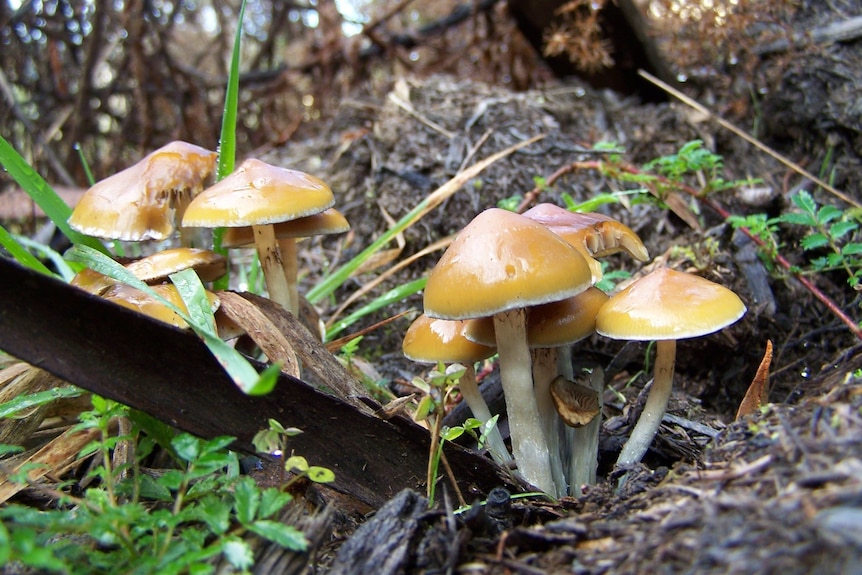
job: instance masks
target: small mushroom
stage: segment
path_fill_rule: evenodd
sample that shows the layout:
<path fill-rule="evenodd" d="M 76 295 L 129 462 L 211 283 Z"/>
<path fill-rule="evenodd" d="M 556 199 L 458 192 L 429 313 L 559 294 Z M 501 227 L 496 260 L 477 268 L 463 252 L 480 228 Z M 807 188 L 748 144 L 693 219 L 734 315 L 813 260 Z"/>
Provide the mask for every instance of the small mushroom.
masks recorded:
<path fill-rule="evenodd" d="M 101 296 L 105 299 L 153 318 L 183 329 L 188 327 L 187 323 L 175 312 L 157 299 L 142 291 L 123 283 L 115 283 Z M 183 301 L 176 288 L 173 284 L 161 284 L 151 287 L 158 295 L 183 310 L 187 310 Z M 214 312 L 220 305 L 217 296 L 210 292 L 205 292 Z"/>
<path fill-rule="evenodd" d="M 298 316 L 299 304 L 291 299 L 292 289 L 285 273 L 285 262 L 274 232 L 273 224 L 305 217 L 322 212 L 334 204 L 334 197 L 330 188 L 321 180 L 308 174 L 271 165 L 256 159 L 247 159 L 236 170 L 197 196 L 188 206 L 183 221 L 184 226 L 208 228 L 252 226 L 254 234 L 254 241 L 263 270 L 270 298 L 292 313 Z M 295 259 L 292 266 L 295 271 Z"/>
<path fill-rule="evenodd" d="M 526 335 L 526 309 L 531 306 L 568 298 L 590 287 L 591 275 L 583 256 L 566 242 L 536 222 L 517 214 L 496 208 L 491 208 L 479 214 L 457 235 L 428 277 L 424 295 L 425 312 L 429 317 L 454 320 L 493 316 L 496 344 L 512 442 L 513 455 L 523 478 L 550 494 L 559 494 L 563 487 L 556 485 L 551 471 L 550 454 L 541 424 L 533 386 L 530 355 Z"/>
<path fill-rule="evenodd" d="M 740 319 L 746 311 L 746 307 L 737 295 L 729 289 L 698 276 L 661 267 L 635 281 L 607 301 L 599 311 L 596 321 L 596 332 L 608 337 L 625 340 L 656 341 L 656 354 L 652 387 L 643 410 L 629 438 L 618 457 L 617 465 L 624 466 L 640 462 L 656 434 L 666 410 L 672 387 L 677 340 L 698 337 L 718 331 Z"/>
<path fill-rule="evenodd" d="M 174 141 L 154 151 L 135 164 L 93 185 L 81 198 L 69 219 L 70 227 L 82 233 L 101 238 L 127 241 L 166 240 L 173 233 L 177 222 L 181 222 L 187 205 L 203 188 L 214 173 L 217 154 L 198 146 L 180 141 Z"/>
<path fill-rule="evenodd" d="M 458 382 L 461 394 L 476 418 L 485 424 L 493 418 L 476 381 L 474 363 L 485 359 L 496 353 L 496 347 L 476 343 L 464 338 L 465 320 L 455 320 L 432 319 L 422 313 L 410 326 L 405 334 L 402 347 L 405 357 L 414 361 L 429 363 L 458 363 L 465 366 L 465 371 Z M 512 461 L 498 427 L 495 427 L 487 433 L 487 444 L 493 459 L 504 466 Z"/>

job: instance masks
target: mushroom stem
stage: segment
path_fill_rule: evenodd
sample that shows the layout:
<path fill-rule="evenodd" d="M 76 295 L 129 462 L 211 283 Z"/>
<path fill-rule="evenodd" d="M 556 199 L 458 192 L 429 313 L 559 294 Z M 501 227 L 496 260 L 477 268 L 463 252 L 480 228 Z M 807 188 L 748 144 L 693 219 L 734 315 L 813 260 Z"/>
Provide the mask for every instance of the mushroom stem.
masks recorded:
<path fill-rule="evenodd" d="M 265 225 L 254 225 L 253 228 L 256 248 L 263 271 L 269 298 L 288 310 L 290 309 L 289 289 L 285 275 L 281 253 L 271 224 Z"/>
<path fill-rule="evenodd" d="M 594 366 L 590 374 L 588 386 L 598 393 L 599 409 L 598 415 L 585 426 L 578 428 L 566 427 L 566 434 L 567 441 L 571 447 L 568 471 L 569 487 L 569 495 L 576 497 L 582 495 L 581 486 L 595 484 L 598 464 L 599 434 L 601 428 L 604 380 L 604 371 L 600 366 Z M 569 370 L 571 373 L 571 362 L 569 361 Z"/>
<path fill-rule="evenodd" d="M 545 492 L 551 494 L 555 492 L 555 486 L 552 474 L 548 446 L 539 419 L 539 412 L 533 387 L 530 355 L 526 335 L 526 311 L 522 308 L 494 314 L 494 322 L 502 385 L 505 397 L 512 444 L 512 453 L 523 478 Z"/>
<path fill-rule="evenodd" d="M 643 410 L 629 438 L 623 447 L 617 461 L 617 466 L 626 466 L 639 462 L 647 450 L 657 432 L 666 409 L 671 392 L 673 379 L 676 348 L 676 340 L 658 340 L 656 344 L 656 353 L 653 383 Z"/>
<path fill-rule="evenodd" d="M 469 361 L 459 382 L 459 387 L 461 394 L 471 410 L 475 418 L 485 424 L 493 417 L 476 381 L 475 368 Z M 498 427 L 495 426 L 487 432 L 485 440 L 493 459 L 501 465 L 507 466 L 512 460 Z"/>
<path fill-rule="evenodd" d="M 555 407 L 550 391 L 551 383 L 558 374 L 558 348 L 537 348 L 532 350 L 534 387 L 539 416 L 549 451 L 551 470 L 556 488 L 556 496 L 561 497 L 567 493 L 567 484 L 562 457 L 563 450 L 568 448 L 562 422 Z"/>
<path fill-rule="evenodd" d="M 286 307 L 295 317 L 299 317 L 298 271 L 298 261 L 296 241 L 294 238 L 283 238 L 279 240 L 279 246 L 283 262 L 283 268 L 288 287 L 290 307 Z"/>

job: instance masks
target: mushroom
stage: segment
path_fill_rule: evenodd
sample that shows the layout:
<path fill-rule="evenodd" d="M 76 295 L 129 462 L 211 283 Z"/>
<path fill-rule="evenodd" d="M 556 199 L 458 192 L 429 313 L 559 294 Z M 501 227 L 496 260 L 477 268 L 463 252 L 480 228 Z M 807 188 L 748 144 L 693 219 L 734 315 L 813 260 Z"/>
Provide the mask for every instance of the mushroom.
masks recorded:
<path fill-rule="evenodd" d="M 574 212 L 550 203 L 537 204 L 522 215 L 540 223 L 567 241 L 582 253 L 590 264 L 594 283 L 602 278 L 601 265 L 595 258 L 604 257 L 620 251 L 625 251 L 639 261 L 646 261 L 650 258 L 647 249 L 634 231 L 617 220 L 597 213 L 582 213 Z"/>
<path fill-rule="evenodd" d="M 270 298 L 295 315 L 298 315 L 298 302 L 291 299 L 291 288 L 285 273 L 285 265 L 295 267 L 295 260 L 285 262 L 275 235 L 273 224 L 317 214 L 332 206 L 335 201 L 331 189 L 321 180 L 308 174 L 271 165 L 256 159 L 247 159 L 236 170 L 197 196 L 188 206 L 183 221 L 184 226 L 208 228 L 252 226 L 254 234 L 254 241 L 262 267 Z M 294 253 L 286 256 L 288 260 L 296 257 Z"/>
<path fill-rule="evenodd" d="M 180 328 L 187 328 L 188 324 L 175 312 L 157 299 L 142 291 L 123 283 L 115 283 L 101 296 L 105 299 L 153 318 Z M 161 297 L 183 310 L 188 311 L 174 284 L 161 284 L 150 287 Z M 217 296 L 210 292 L 206 292 L 212 310 L 214 311 L 220 306 Z"/>
<path fill-rule="evenodd" d="M 594 333 L 596 313 L 609 297 L 597 288 L 591 287 L 579 294 L 559 301 L 533 306 L 529 310 L 527 325 L 527 337 L 532 357 L 532 367 L 536 399 L 540 416 L 551 454 L 551 466 L 557 485 L 567 485 L 570 494 L 583 483 L 594 483 L 597 463 L 599 418 L 594 422 L 586 419 L 586 411 L 581 411 L 576 420 L 574 400 L 593 407 L 591 420 L 600 413 L 600 391 L 578 386 L 574 388 L 571 358 L 571 348 L 573 344 Z M 468 339 L 485 344 L 494 341 L 494 327 L 489 318 L 469 320 L 465 334 Z M 562 429 L 560 418 L 570 428 Z M 556 398 L 553 393 L 555 381 L 557 390 Z M 575 398 L 577 392 L 582 396 Z"/>
<path fill-rule="evenodd" d="M 174 231 L 176 222 L 181 222 L 187 205 L 204 187 L 215 171 L 216 153 L 186 142 L 174 141 L 150 153 L 137 163 L 93 185 L 80 199 L 69 219 L 70 227 L 82 233 L 101 238 L 127 241 L 166 240 Z M 183 237 L 184 246 L 189 240 Z"/>
<path fill-rule="evenodd" d="M 464 338 L 465 320 L 432 319 L 422 313 L 410 326 L 405 334 L 402 347 L 405 357 L 414 361 L 429 363 L 459 363 L 465 366 L 465 371 L 459 381 L 459 390 L 475 417 L 485 425 L 492 419 L 492 415 L 482 395 L 476 380 L 474 363 L 485 359 L 496 353 L 496 347 L 476 343 Z M 508 465 L 512 460 L 499 429 L 495 426 L 487 432 L 487 445 L 494 460 L 503 465 Z"/>
<path fill-rule="evenodd" d="M 502 383 L 505 396 L 514 458 L 523 477 L 547 493 L 559 494 L 552 475 L 549 450 L 541 425 L 533 385 L 530 356 L 526 335 L 526 309 L 530 306 L 565 299 L 583 291 L 590 286 L 591 273 L 582 255 L 566 242 L 535 221 L 495 207 L 478 214 L 457 236 L 428 277 L 424 295 L 425 312 L 429 317 L 454 320 L 493 316 Z"/>
<path fill-rule="evenodd" d="M 210 282 L 225 274 L 226 262 L 224 256 L 208 250 L 184 247 L 168 249 L 127 263 L 123 265 L 139 279 L 149 284 L 154 284 L 164 281 L 172 274 L 189 268 L 194 269 L 202 281 Z M 96 295 L 101 295 L 113 285 L 117 283 L 114 279 L 88 268 L 84 268 L 73 277 L 70 284 Z"/>
<path fill-rule="evenodd" d="M 652 387 L 643 410 L 629 438 L 618 457 L 617 465 L 624 466 L 639 462 L 647 450 L 658 430 L 671 393 L 677 340 L 698 337 L 718 331 L 740 319 L 746 311 L 746 307 L 737 295 L 729 289 L 698 276 L 661 267 L 635 281 L 607 301 L 598 312 L 595 331 L 608 337 L 625 340 L 656 341 L 656 354 Z"/>
<path fill-rule="evenodd" d="M 319 213 L 273 224 L 275 236 L 278 241 L 284 264 L 284 271 L 290 292 L 290 302 L 297 302 L 300 315 L 304 304 L 298 293 L 298 260 L 296 250 L 296 240 L 303 238 L 318 235 L 330 235 L 348 232 L 351 227 L 343 214 L 333 208 L 329 208 Z M 227 248 L 244 247 L 254 245 L 254 232 L 251 226 L 227 228 L 222 239 L 222 247 Z"/>

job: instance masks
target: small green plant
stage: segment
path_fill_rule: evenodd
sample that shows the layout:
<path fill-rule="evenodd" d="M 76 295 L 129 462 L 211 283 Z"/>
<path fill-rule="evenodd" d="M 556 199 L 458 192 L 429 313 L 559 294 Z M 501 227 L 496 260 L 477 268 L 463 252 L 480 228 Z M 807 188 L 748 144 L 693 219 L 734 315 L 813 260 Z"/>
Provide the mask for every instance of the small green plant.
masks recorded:
<path fill-rule="evenodd" d="M 854 210 L 843 210 L 831 205 L 818 205 L 809 192 L 804 190 L 789 197 L 798 211 L 787 212 L 770 219 L 764 214 L 754 214 L 743 217 L 732 216 L 727 220 L 734 228 L 745 227 L 762 242 L 761 254 L 772 269 L 781 244 L 777 241 L 781 225 L 800 227 L 804 234 L 799 246 L 810 255 L 807 267 L 796 266 L 791 271 L 805 275 L 834 271 L 842 271 L 846 274 L 848 283 L 852 288 L 857 288 L 862 277 L 862 242 L 859 237 L 859 227 L 860 215 Z"/>
<path fill-rule="evenodd" d="M 335 480 L 335 475 L 329 468 L 309 465 L 305 457 L 293 454 L 287 457 L 287 442 L 290 438 L 301 434 L 302 430 L 292 427 L 285 428 L 281 423 L 274 419 L 269 419 L 268 428 L 257 433 L 253 440 L 253 444 L 258 452 L 285 459 L 283 467 L 286 472 L 294 472 L 294 477 L 282 487 L 285 489 L 295 482 L 304 477 L 315 483 L 330 483 Z"/>
<path fill-rule="evenodd" d="M 206 441 L 184 433 L 174 435 L 164 447 L 175 459 L 176 467 L 158 475 L 140 473 L 139 463 L 157 447 L 152 437 L 138 440 L 135 460 L 126 474 L 112 464 L 111 453 L 118 442 L 129 438 L 112 434 L 112 419 L 131 415 L 127 407 L 99 397 L 93 397 L 91 410 L 80 415 L 79 429 L 98 429 L 98 438 L 82 450 L 81 457 L 94 456 L 97 463 L 88 474 L 94 484 L 79 495 L 73 495 L 70 482 L 41 490 L 55 499 L 58 504 L 45 510 L 17 503 L 6 504 L 0 511 L 0 563 L 51 572 L 70 573 L 208 573 L 214 571 L 214 563 L 221 558 L 238 571 L 247 571 L 253 564 L 253 550 L 246 536 L 252 533 L 292 550 L 303 551 L 308 545 L 301 531 L 278 520 L 278 515 L 293 497 L 277 488 L 261 489 L 251 477 L 240 475 L 238 457 L 227 449 L 234 439 L 225 436 Z"/>

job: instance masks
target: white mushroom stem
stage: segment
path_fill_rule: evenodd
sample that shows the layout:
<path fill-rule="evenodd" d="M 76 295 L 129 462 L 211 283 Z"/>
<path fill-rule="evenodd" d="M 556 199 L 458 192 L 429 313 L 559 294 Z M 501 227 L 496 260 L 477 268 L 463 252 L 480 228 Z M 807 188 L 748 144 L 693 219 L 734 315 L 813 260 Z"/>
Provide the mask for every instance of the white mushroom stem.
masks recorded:
<path fill-rule="evenodd" d="M 588 386 L 598 393 L 599 407 L 599 413 L 591 422 L 580 428 L 567 427 L 566 432 L 567 442 L 571 447 L 568 471 L 569 487 L 569 495 L 577 497 L 582 495 L 581 486 L 586 485 L 591 485 L 596 483 L 599 444 L 599 433 L 601 428 L 604 381 L 604 372 L 601 367 L 595 366 L 589 376 Z M 568 372 L 572 371 L 570 360 Z M 570 380 L 575 381 L 574 376 Z"/>
<path fill-rule="evenodd" d="M 494 322 L 502 385 L 505 397 L 512 444 L 512 453 L 523 478 L 546 493 L 552 494 L 556 491 L 551 469 L 548 445 L 539 420 L 539 413 L 533 386 L 530 354 L 526 336 L 526 313 L 523 308 L 494 314 Z"/>
<path fill-rule="evenodd" d="M 617 466 L 626 466 L 639 462 L 654 439 L 666 410 L 672 387 L 676 347 L 676 340 L 657 340 L 656 345 L 656 353 L 653 383 L 643 410 L 628 440 L 623 447 L 617 461 Z"/>
<path fill-rule="evenodd" d="M 290 307 L 284 308 L 292 313 L 295 317 L 299 317 L 298 271 L 298 261 L 296 241 L 294 238 L 284 238 L 279 240 L 279 246 L 283 263 L 283 269 L 288 288 Z"/>
<path fill-rule="evenodd" d="M 549 451 L 551 470 L 556 488 L 555 496 L 560 497 L 567 494 L 567 480 L 565 476 L 562 453 L 570 447 L 566 445 L 564 425 L 559 416 L 550 392 L 551 383 L 558 374 L 557 348 L 537 348 L 532 351 L 533 374 L 535 393 L 539 416 Z"/>
<path fill-rule="evenodd" d="M 475 418 L 485 424 L 493 418 L 489 408 L 482 395 L 476 380 L 475 369 L 469 361 L 459 382 L 459 387 L 461 394 L 471 410 Z M 512 458 L 508 451 L 498 427 L 495 426 L 486 433 L 485 442 L 494 460 L 501 465 L 507 466 L 512 462 Z"/>
<path fill-rule="evenodd" d="M 272 225 L 254 225 L 253 229 L 256 248 L 263 271 L 269 298 L 288 310 L 290 309 L 290 297 L 288 284 L 285 275 L 282 258 Z"/>

